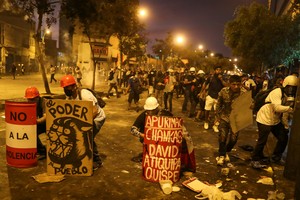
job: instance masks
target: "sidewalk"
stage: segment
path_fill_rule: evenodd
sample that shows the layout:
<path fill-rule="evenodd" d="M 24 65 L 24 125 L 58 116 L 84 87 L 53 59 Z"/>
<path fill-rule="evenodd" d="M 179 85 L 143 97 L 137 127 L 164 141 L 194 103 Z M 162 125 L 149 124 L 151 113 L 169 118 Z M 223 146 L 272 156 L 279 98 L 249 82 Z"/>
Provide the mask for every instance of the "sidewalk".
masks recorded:
<path fill-rule="evenodd" d="M 19 99 L 24 97 L 26 88 L 30 86 L 33 86 L 37 87 L 41 94 L 42 95 L 46 95 L 44 84 L 42 80 L 42 75 L 38 73 L 34 73 L 29 75 L 16 76 L 16 78 L 14 81 L 10 75 L 2 76 L 0 80 L 0 110 L 4 108 L 5 100 L 14 99 Z M 55 78 L 56 78 L 57 82 L 55 83 L 49 83 L 50 78 L 50 74 L 47 75 L 47 76 L 50 89 L 51 93 L 56 95 L 63 94 L 63 90 L 60 86 L 60 81 L 61 77 L 65 74 L 56 74 Z M 95 90 L 100 91 L 104 91 L 108 90 L 106 83 L 103 76 L 100 76 L 96 78 Z M 82 82 L 84 87 L 90 87 L 91 85 L 91 79 L 85 78 Z"/>
<path fill-rule="evenodd" d="M 45 160 L 38 161 L 38 166 L 24 169 L 6 166 L 5 147 L 5 122 L 3 116 L 3 111 L 1 112 L 0 135 L 0 199 L 9 200 L 37 199 L 48 200 L 57 199 L 76 200 L 87 199 L 91 200 L 106 199 L 154 199 L 195 199 L 196 193 L 183 186 L 182 181 L 189 179 L 183 176 L 175 185 L 179 187 L 180 191 L 165 195 L 161 190 L 159 184 L 146 181 L 141 177 L 142 171 L 141 164 L 130 161 L 141 152 L 142 147 L 138 139 L 130 134 L 130 127 L 140 112 L 127 110 L 127 100 L 128 96 L 122 95 L 121 98 L 112 97 L 106 100 L 107 104 L 105 108 L 107 119 L 96 140 L 104 166 L 96 171 L 92 177 L 79 177 L 67 176 L 62 182 L 40 184 L 31 177 L 46 172 L 46 164 Z M 242 195 L 242 199 L 252 198 L 268 199 L 268 191 L 277 191 L 285 194 L 285 199 L 293 199 L 294 189 L 294 183 L 284 178 L 282 166 L 271 164 L 273 172 L 262 170 L 254 170 L 249 165 L 250 153 L 238 147 L 242 145 L 255 145 L 257 136 L 256 126 L 254 125 L 242 131 L 234 150 L 230 155 L 231 163 L 223 168 L 229 168 L 229 175 L 224 175 L 221 168 L 216 165 L 216 159 L 218 148 L 218 135 L 211 130 L 203 130 L 203 123 L 196 122 L 181 112 L 183 98 L 173 99 L 174 116 L 182 117 L 187 128 L 193 140 L 195 151 L 197 170 L 193 175 L 201 181 L 205 181 L 211 184 L 222 183 L 221 190 L 225 191 L 236 190 Z M 1 100 L 16 98 L 22 98 L 27 86 L 34 85 L 43 93 L 44 91 L 41 74 L 19 76 L 15 81 L 9 77 L 3 77 L 0 81 Z M 96 87 L 98 91 L 107 91 L 108 87 L 104 79 L 98 79 Z M 275 185 L 267 185 L 257 182 L 262 176 L 271 177 Z M 63 89 L 57 84 L 52 83 L 50 87 L 52 93 L 61 94 Z M 143 92 L 140 102 L 143 106 L 147 94 Z M 268 146 L 267 152 L 271 152 L 272 147 Z M 61 75 L 56 75 L 58 81 Z"/>

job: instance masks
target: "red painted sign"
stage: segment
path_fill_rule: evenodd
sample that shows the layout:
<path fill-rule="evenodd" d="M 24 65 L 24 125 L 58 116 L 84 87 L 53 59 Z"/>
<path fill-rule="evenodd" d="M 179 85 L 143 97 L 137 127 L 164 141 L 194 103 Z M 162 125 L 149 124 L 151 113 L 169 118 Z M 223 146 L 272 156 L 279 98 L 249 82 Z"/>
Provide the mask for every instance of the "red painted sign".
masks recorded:
<path fill-rule="evenodd" d="M 31 167 L 37 165 L 37 160 L 36 155 L 37 151 L 36 147 L 37 143 L 36 122 L 36 103 L 18 102 L 5 101 L 5 110 L 6 132 L 6 154 L 7 164 L 11 166 L 20 168 Z"/>
<path fill-rule="evenodd" d="M 143 152 L 143 160 L 142 164 L 143 170 L 143 176 L 146 180 L 156 182 L 163 180 L 170 180 L 174 182 L 178 181 L 180 177 L 181 157 L 181 146 L 183 138 L 183 132 L 182 128 L 183 124 L 183 119 L 176 117 L 152 116 L 147 116 L 145 124 L 145 134 Z"/>

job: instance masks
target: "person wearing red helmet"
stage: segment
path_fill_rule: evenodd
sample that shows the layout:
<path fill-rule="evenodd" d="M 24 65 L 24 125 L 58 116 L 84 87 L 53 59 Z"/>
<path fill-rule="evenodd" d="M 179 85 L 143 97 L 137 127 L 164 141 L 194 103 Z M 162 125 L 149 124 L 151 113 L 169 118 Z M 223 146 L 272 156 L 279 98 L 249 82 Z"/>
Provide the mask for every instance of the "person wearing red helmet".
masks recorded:
<path fill-rule="evenodd" d="M 97 99 L 89 90 L 85 89 L 79 89 L 76 82 L 75 78 L 71 75 L 67 75 L 63 77 L 62 78 L 60 82 L 61 87 L 63 87 L 65 95 L 67 96 L 67 99 L 72 100 L 79 100 L 92 101 L 93 103 L 93 138 L 97 137 L 96 136 L 99 132 L 105 121 L 106 117 L 104 110 L 98 105 Z M 93 141 L 93 166 L 94 170 L 102 166 L 102 161 L 99 155 L 99 153 L 95 141 Z M 81 92 L 80 94 L 79 96 L 79 92 Z"/>
<path fill-rule="evenodd" d="M 28 87 L 25 91 L 25 98 L 30 102 L 36 103 L 36 107 L 37 125 L 37 149 L 38 159 L 42 159 L 46 158 L 46 149 L 45 147 L 39 138 L 39 135 L 46 132 L 46 116 L 44 111 L 43 100 L 40 96 L 40 94 L 37 88 L 35 87 Z"/>

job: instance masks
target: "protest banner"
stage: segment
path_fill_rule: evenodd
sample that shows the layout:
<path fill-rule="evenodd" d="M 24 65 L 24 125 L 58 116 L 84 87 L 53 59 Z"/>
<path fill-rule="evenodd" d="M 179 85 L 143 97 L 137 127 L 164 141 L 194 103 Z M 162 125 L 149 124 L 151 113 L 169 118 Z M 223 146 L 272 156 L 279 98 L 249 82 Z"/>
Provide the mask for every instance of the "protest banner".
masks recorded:
<path fill-rule="evenodd" d="M 143 151 L 143 160 L 142 164 L 143 170 L 143 176 L 146 180 L 150 181 L 157 182 L 164 180 L 171 180 L 172 182 L 176 182 L 180 179 L 181 157 L 181 146 L 183 138 L 183 120 L 178 117 L 152 116 L 147 116 L 145 124 L 145 133 Z"/>
<path fill-rule="evenodd" d="M 91 101 L 77 101 L 57 100 L 51 99 L 46 101 L 46 118 L 47 116 L 46 130 L 48 139 L 47 142 L 47 173 L 50 175 L 63 175 L 86 176 L 90 176 L 94 173 L 92 167 L 93 161 L 93 150 L 92 146 L 93 142 L 93 117 L 92 112 L 93 106 Z"/>
<path fill-rule="evenodd" d="M 5 103 L 5 111 L 6 133 L 6 156 L 7 164 L 14 167 L 21 168 L 31 167 L 37 165 L 37 160 L 36 156 L 37 150 L 36 115 L 36 103 L 21 102 L 7 101 Z"/>

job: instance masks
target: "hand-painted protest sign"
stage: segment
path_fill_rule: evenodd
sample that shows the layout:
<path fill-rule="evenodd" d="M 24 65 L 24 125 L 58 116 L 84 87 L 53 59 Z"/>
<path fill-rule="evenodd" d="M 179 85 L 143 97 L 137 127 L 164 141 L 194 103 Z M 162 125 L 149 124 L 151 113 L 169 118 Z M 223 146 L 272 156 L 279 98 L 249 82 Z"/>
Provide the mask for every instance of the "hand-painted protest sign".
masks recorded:
<path fill-rule="evenodd" d="M 145 124 L 145 132 L 143 152 L 143 160 L 142 164 L 143 168 L 143 177 L 147 180 L 155 182 L 158 182 L 162 180 L 170 180 L 174 182 L 178 181 L 180 177 L 181 158 L 181 146 L 183 138 L 182 132 L 183 120 L 177 117 L 151 116 L 147 116 Z"/>
<path fill-rule="evenodd" d="M 87 176 L 91 176 L 93 173 L 92 165 L 93 161 L 92 157 L 93 153 L 92 146 L 93 142 L 92 132 L 93 134 L 93 117 L 92 112 L 93 106 L 91 101 L 78 101 L 56 100 L 47 100 L 46 105 L 46 115 L 47 119 L 46 130 L 48 138 L 47 145 L 47 173 L 50 175 L 64 175 Z"/>
<path fill-rule="evenodd" d="M 5 110 L 6 132 L 6 154 L 7 164 L 11 166 L 20 168 L 27 167 L 31 167 L 37 165 L 37 160 L 36 156 L 37 148 L 36 118 L 36 103 L 21 102 L 5 101 Z"/>

